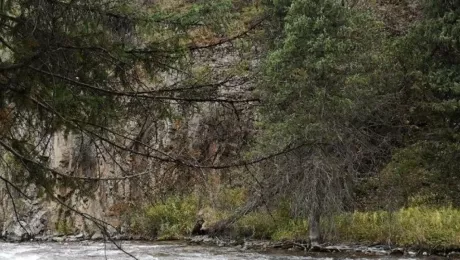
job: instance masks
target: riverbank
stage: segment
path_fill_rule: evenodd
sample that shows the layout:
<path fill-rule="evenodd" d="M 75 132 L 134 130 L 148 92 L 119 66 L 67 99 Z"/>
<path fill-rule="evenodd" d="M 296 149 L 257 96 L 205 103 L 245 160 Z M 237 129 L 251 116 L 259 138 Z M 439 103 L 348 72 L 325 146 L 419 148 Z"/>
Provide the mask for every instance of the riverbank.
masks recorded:
<path fill-rule="evenodd" d="M 242 216 L 221 232 L 209 232 L 215 224 L 232 215 L 245 199 L 240 192 L 231 191 L 225 194 L 215 208 L 202 203 L 199 208 L 198 200 L 195 196 L 172 197 L 162 202 L 129 210 L 119 218 L 124 220 L 124 226 L 110 227 L 106 230 L 110 237 L 106 237 L 99 229 L 78 230 L 72 226 L 56 225 L 56 230 L 42 229 L 40 233 L 29 235 L 19 224 L 4 232 L 3 239 L 15 242 L 32 240 L 62 243 L 106 240 L 156 241 L 181 240 L 192 244 L 231 247 L 252 250 L 264 250 L 277 249 L 304 252 L 318 252 L 323 253 L 346 252 L 373 255 L 393 255 L 422 256 L 427 255 L 452 256 L 460 253 L 460 210 L 452 207 L 434 208 L 420 206 L 404 208 L 391 212 L 384 211 L 346 212 L 322 218 L 321 225 L 325 244 L 312 248 L 304 241 L 308 232 L 307 219 L 291 216 L 289 204 L 280 204 L 270 209 L 258 209 Z M 211 234 L 214 236 L 190 236 L 199 222 L 199 233 Z M 22 223 L 29 227 L 35 227 L 34 223 Z"/>
<path fill-rule="evenodd" d="M 417 257 L 430 257 L 434 259 L 438 257 L 446 257 L 450 259 L 460 259 L 460 248 L 442 249 L 441 250 L 415 247 L 398 247 L 389 245 L 377 244 L 373 245 L 357 244 L 336 244 L 326 243 L 311 247 L 306 243 L 298 241 L 279 241 L 257 240 L 238 240 L 218 237 L 200 236 L 196 236 L 185 239 L 190 243 L 198 245 L 212 245 L 222 247 L 237 247 L 246 250 L 264 251 L 279 250 L 303 252 L 309 255 L 327 255 L 342 254 L 358 256 L 394 256 Z"/>
<path fill-rule="evenodd" d="M 389 212 L 388 211 L 346 212 L 333 215 L 322 218 L 321 225 L 323 240 L 331 244 L 364 245 L 392 245 L 392 247 L 413 248 L 417 251 L 452 251 L 460 248 L 460 210 L 452 207 L 439 207 L 413 206 Z M 198 219 L 202 222 L 203 233 L 212 228 L 215 224 L 231 215 L 231 210 L 209 208 L 199 209 L 192 198 L 168 200 L 162 204 L 150 206 L 131 215 L 132 231 L 136 234 L 151 237 L 148 232 L 158 239 L 178 239 L 189 235 L 196 226 L 197 220 L 196 212 L 200 212 Z M 243 216 L 236 221 L 220 235 L 238 240 L 253 239 L 274 241 L 276 243 L 283 241 L 303 241 L 308 233 L 308 219 L 292 216 L 288 205 L 280 205 L 272 210 L 260 209 Z M 234 208 L 237 206 L 227 203 L 225 208 Z"/>
<path fill-rule="evenodd" d="M 275 252 L 296 255 L 300 255 L 318 257 L 333 257 L 342 256 L 365 257 L 423 257 L 430 257 L 430 259 L 441 259 L 445 258 L 452 259 L 460 259 L 460 248 L 442 249 L 436 249 L 422 248 L 414 246 L 410 247 L 401 247 L 379 244 L 370 245 L 360 244 L 337 244 L 325 243 L 311 248 L 305 241 L 280 241 L 253 239 L 235 239 L 217 236 L 213 237 L 206 235 L 184 237 L 178 240 L 162 240 L 148 239 L 134 236 L 118 235 L 110 237 L 88 237 L 81 234 L 76 235 L 58 236 L 38 236 L 26 242 L 20 242 L 24 244 L 31 242 L 54 243 L 66 245 L 76 243 L 81 243 L 85 245 L 99 242 L 116 243 L 143 243 L 147 244 L 158 243 L 181 243 L 193 246 L 203 246 L 229 248 L 233 248 L 237 250 L 252 252 Z"/>

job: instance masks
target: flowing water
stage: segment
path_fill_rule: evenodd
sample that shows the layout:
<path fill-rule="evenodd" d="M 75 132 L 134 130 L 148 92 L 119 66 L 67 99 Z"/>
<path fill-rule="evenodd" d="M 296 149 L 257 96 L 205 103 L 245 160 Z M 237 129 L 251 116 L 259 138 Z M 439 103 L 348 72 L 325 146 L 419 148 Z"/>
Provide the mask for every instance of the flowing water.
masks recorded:
<path fill-rule="evenodd" d="M 213 247 L 188 245 L 182 242 L 156 243 L 123 242 L 122 248 L 140 260 L 157 260 L 155 259 L 170 260 L 174 259 L 181 260 L 238 260 L 243 259 L 266 260 L 286 260 L 315 259 L 366 259 L 357 257 L 336 255 L 334 256 L 310 256 L 290 255 L 286 252 L 281 252 L 261 253 L 249 251 L 245 251 L 237 248 L 227 247 Z M 0 243 L 0 260 L 95 260 L 102 259 L 124 260 L 133 259 L 110 243 L 87 242 L 65 243 L 46 243 L 33 242 L 20 244 L 6 243 Z M 383 257 L 373 257 L 373 259 L 383 259 Z"/>

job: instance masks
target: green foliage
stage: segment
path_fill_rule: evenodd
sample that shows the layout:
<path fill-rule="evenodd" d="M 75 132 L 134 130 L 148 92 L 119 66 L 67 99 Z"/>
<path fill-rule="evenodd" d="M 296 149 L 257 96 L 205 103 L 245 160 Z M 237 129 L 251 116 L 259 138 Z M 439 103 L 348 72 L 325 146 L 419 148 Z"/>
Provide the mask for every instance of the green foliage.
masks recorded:
<path fill-rule="evenodd" d="M 277 224 L 275 219 L 271 218 L 271 216 L 266 213 L 254 212 L 242 217 L 235 225 L 235 236 L 240 237 L 249 237 L 257 239 L 270 239 L 277 228 Z"/>
<path fill-rule="evenodd" d="M 426 248 L 447 248 L 460 246 L 460 210 L 449 207 L 441 208 L 418 206 L 403 208 L 393 212 L 383 211 L 378 211 L 343 213 L 325 218 L 321 222 L 322 229 L 326 231 L 323 236 L 330 241 L 337 242 L 370 243 L 387 243 L 403 246 L 418 246 Z M 163 203 L 159 203 L 145 208 L 140 212 L 131 215 L 132 232 L 161 239 L 175 239 L 189 235 L 195 223 L 198 210 L 198 199 L 194 194 L 180 198 L 176 197 L 170 197 Z M 297 241 L 304 240 L 308 230 L 308 220 L 304 218 L 298 218 L 292 217 L 287 203 L 281 203 L 270 211 L 262 210 L 252 212 L 244 216 L 236 222 L 232 228 L 231 236 L 238 238 L 248 237 L 257 239 L 284 240 L 290 240 Z M 208 206 L 201 210 L 207 227 L 231 215 L 230 211 L 214 209 Z M 225 194 L 239 193 L 239 190 L 228 189 Z"/>
<path fill-rule="evenodd" d="M 458 153 L 459 149 L 458 144 L 459 139 L 458 128 L 460 117 L 460 70 L 459 63 L 460 59 L 458 38 L 460 34 L 460 7 L 457 2 L 441 1 L 425 1 L 424 17 L 410 29 L 408 33 L 394 41 L 394 54 L 404 72 L 401 82 L 404 86 L 404 92 L 406 107 L 406 131 L 403 148 L 397 149 L 393 154 L 393 161 L 385 167 L 384 176 L 388 180 L 387 187 L 399 191 L 402 198 L 407 202 L 412 197 L 423 198 L 426 203 L 441 205 L 460 205 L 458 198 L 459 190 L 454 183 L 458 183 L 460 176 L 457 170 L 459 166 Z"/>
<path fill-rule="evenodd" d="M 460 148 L 457 143 L 433 141 L 420 141 L 395 153 L 392 160 L 383 171 L 381 182 L 381 188 L 384 192 L 393 191 L 393 196 L 404 205 L 411 203 L 419 203 L 423 205 L 453 205 L 458 206 L 460 203 L 458 195 L 460 191 L 457 184 L 460 180 L 457 170 Z"/>
<path fill-rule="evenodd" d="M 163 202 L 158 201 L 152 206 L 150 205 L 130 214 L 131 229 L 133 233 L 155 238 L 166 239 L 179 238 L 183 236 L 190 235 L 191 230 L 195 224 L 199 214 L 206 222 L 205 226 L 209 227 L 221 220 L 227 217 L 238 207 L 244 203 L 246 191 L 240 188 L 230 189 L 222 188 L 216 197 L 216 201 L 212 201 L 206 198 L 199 198 L 195 195 L 191 194 L 182 197 L 174 196 L 169 197 Z M 215 204 L 216 208 L 210 206 Z"/>
<path fill-rule="evenodd" d="M 392 213 L 383 211 L 373 212 L 358 212 L 342 215 L 335 218 L 335 225 L 336 229 L 335 238 L 339 241 L 374 243 L 389 243 L 404 246 L 418 246 L 428 248 L 447 248 L 458 247 L 460 243 L 460 213 L 458 209 L 448 208 L 439 208 L 412 207 L 408 208 L 404 208 Z"/>
<path fill-rule="evenodd" d="M 251 153 L 255 155 L 277 152 L 287 145 L 310 144 L 299 156 L 301 160 L 281 159 L 271 175 L 263 173 L 262 185 L 298 183 L 299 177 L 292 173 L 299 172 L 303 180 L 309 180 L 310 173 L 320 165 L 328 180 L 313 185 L 320 202 L 303 205 L 306 210 L 319 205 L 349 205 L 324 203 L 331 192 L 339 201 L 350 195 L 349 187 L 369 176 L 367 184 L 384 194 L 390 192 L 394 201 L 377 204 L 376 209 L 391 205 L 407 207 L 391 214 L 383 211 L 338 215 L 322 225 L 327 229 L 336 230 L 339 240 L 375 242 L 388 241 L 402 245 L 447 246 L 458 245 L 458 211 L 452 208 L 431 209 L 418 206 L 452 205 L 460 207 L 460 145 L 460 4 L 456 1 L 422 0 L 421 14 L 405 32 L 392 28 L 392 21 L 381 22 L 372 9 L 346 7 L 336 0 L 269 0 L 255 1 L 229 0 L 209 1 L 163 0 L 142 10 L 137 1 L 109 0 L 67 1 L 3 0 L 0 10 L 0 94 L 2 166 L 8 167 L 13 183 L 32 182 L 41 186 L 40 190 L 52 194 L 55 183 L 71 188 L 84 187 L 84 183 L 57 176 L 43 166 L 49 137 L 58 131 L 81 133 L 118 160 L 143 150 L 160 161 L 175 161 L 166 153 L 144 149 L 130 151 L 134 136 L 144 137 L 144 133 L 118 129 L 147 118 L 159 121 L 175 117 L 177 98 L 215 97 L 219 88 L 209 87 L 215 65 L 195 66 L 189 57 L 188 48 L 218 43 L 234 35 L 245 35 L 242 30 L 263 14 L 266 20 L 261 25 L 265 30 L 260 72 L 255 80 L 262 103 L 257 115 L 258 146 Z M 208 221 L 212 223 L 230 215 L 249 198 L 246 188 L 230 189 L 222 188 L 213 200 L 204 199 L 203 205 L 194 196 L 174 197 L 139 210 L 131 216 L 133 232 L 165 239 L 188 234 L 195 221 L 198 205 L 206 211 Z M 235 233 L 257 238 L 286 239 L 301 239 L 307 231 L 307 220 L 293 217 L 283 205 L 268 205 L 275 208 L 271 214 L 261 210 L 249 214 L 236 222 Z M 232 78 L 245 77 L 252 68 L 251 62 L 245 60 L 218 76 Z M 310 188 L 289 186 L 279 196 L 295 195 Z M 55 228 L 63 233 L 69 232 L 68 223 L 59 221 Z M 254 45 L 252 41 L 238 39 L 235 44 L 249 48 Z M 164 89 L 171 77 L 183 80 Z M 10 108 L 14 116 L 5 115 L 6 107 Z M 359 193 L 373 193 L 362 186 Z M 143 79 L 151 80 L 147 90 Z"/>
<path fill-rule="evenodd" d="M 275 40 L 274 48 L 265 57 L 257 90 L 261 98 L 264 102 L 259 111 L 260 115 L 258 123 L 258 144 L 254 153 L 264 154 L 277 152 L 283 147 L 305 144 L 305 147 L 289 154 L 287 160 L 275 163 L 280 178 L 272 182 L 287 183 L 283 193 L 292 196 L 292 200 L 298 202 L 297 208 L 303 208 L 303 212 L 311 213 L 316 210 L 324 212 L 343 210 L 347 201 L 351 200 L 351 193 L 344 187 L 352 187 L 356 176 L 369 174 L 380 170 L 381 165 L 387 161 L 395 139 L 400 135 L 400 129 L 393 128 L 394 123 L 399 125 L 401 118 L 397 117 L 399 98 L 399 74 L 392 62 L 391 42 L 383 24 L 371 10 L 352 9 L 342 5 L 339 1 L 295 0 L 288 2 L 273 2 L 275 13 L 284 15 L 282 24 L 283 28 L 281 36 Z M 301 182 L 305 185 L 295 185 Z"/>
<path fill-rule="evenodd" d="M 198 203 L 197 198 L 193 196 L 183 198 L 175 197 L 170 197 L 163 203 L 158 203 L 153 206 L 147 207 L 140 212 L 133 214 L 131 221 L 132 225 L 131 226 L 133 232 L 147 236 L 155 237 L 159 239 L 177 239 L 190 233 L 196 221 L 197 207 Z"/>
<path fill-rule="evenodd" d="M 330 130 L 331 124 L 354 123 L 353 120 L 364 118 L 372 112 L 375 99 L 382 90 L 373 70 L 382 60 L 378 53 L 382 47 L 381 39 L 384 35 L 380 24 L 368 13 L 349 10 L 335 1 L 310 1 L 293 1 L 289 8 L 285 19 L 284 36 L 277 47 L 267 58 L 263 76 L 259 91 L 267 105 L 261 109 L 262 123 L 267 127 L 265 135 L 286 142 L 310 140 L 336 141 L 339 137 Z"/>
<path fill-rule="evenodd" d="M 369 243 L 378 242 L 386 243 L 389 242 L 394 242 L 394 235 L 397 231 L 395 228 L 391 213 L 384 211 L 377 211 L 375 212 L 367 212 L 359 213 L 359 212 L 341 215 L 334 218 L 333 224 L 336 231 L 334 234 L 339 236 L 334 237 L 339 240 L 350 241 L 356 241 Z"/>
<path fill-rule="evenodd" d="M 308 223 L 305 219 L 292 217 L 290 210 L 289 203 L 285 201 L 277 204 L 272 210 L 265 209 L 259 209 L 244 216 L 237 221 L 232 228 L 231 234 L 237 238 L 246 237 L 257 239 L 286 240 L 300 240 L 304 239 L 308 229 L 307 224 Z M 216 216 L 222 215 L 221 219 L 226 216 L 228 216 L 232 212 L 218 211 L 213 214 Z M 230 189 L 224 193 L 239 193 L 240 189 Z M 238 203 L 242 206 L 242 200 Z M 228 210 L 229 208 L 222 208 Z"/>
<path fill-rule="evenodd" d="M 321 225 L 323 230 L 330 230 L 323 235 L 328 241 L 372 244 L 377 243 L 405 246 L 419 246 L 425 248 L 451 248 L 460 246 L 460 213 L 458 209 L 446 208 L 409 207 L 393 212 L 383 211 L 344 213 L 323 221 Z M 284 217 L 275 210 L 272 216 L 265 213 L 252 213 L 240 220 L 237 224 L 238 236 L 251 236 L 255 238 L 278 240 L 304 240 L 308 230 L 308 221 L 304 219 L 299 219 Z"/>
<path fill-rule="evenodd" d="M 293 240 L 298 241 L 305 240 L 308 229 L 308 220 L 299 218 L 295 219 L 288 219 L 284 218 L 273 234 L 270 236 L 274 240 Z"/>
<path fill-rule="evenodd" d="M 219 208 L 224 209 L 231 211 L 236 209 L 239 207 L 243 206 L 243 205 L 247 198 L 247 190 L 243 188 L 223 188 L 218 194 L 216 203 Z"/>
<path fill-rule="evenodd" d="M 425 0 L 423 1 L 422 1 L 425 14 L 426 14 L 432 17 L 441 16 L 445 14 L 447 12 L 449 12 L 460 9 L 460 5 L 457 1 L 441 0 Z"/>
<path fill-rule="evenodd" d="M 337 1 L 298 0 L 294 1 L 265 1 L 268 8 L 279 20 L 273 22 L 282 28 L 280 37 L 274 38 L 274 46 L 265 59 L 258 91 L 266 105 L 260 109 L 260 130 L 258 151 L 272 151 L 293 143 L 306 143 L 313 147 L 325 143 L 321 150 L 340 150 L 330 158 L 354 159 L 345 166 L 341 166 L 340 174 L 345 175 L 350 167 L 355 171 L 351 178 L 372 175 L 376 172 L 382 172 L 374 186 L 382 191 L 381 196 L 390 191 L 395 201 L 381 201 L 376 207 L 411 205 L 459 205 L 458 172 L 458 128 L 460 124 L 459 103 L 460 69 L 459 65 L 460 8 L 458 3 L 450 1 L 423 1 L 422 6 L 423 15 L 399 35 L 389 34 L 383 29 L 389 22 L 381 23 L 371 9 L 344 7 Z M 327 153 L 322 152 L 321 159 L 327 160 Z M 287 170 L 292 171 L 292 163 L 287 163 Z M 333 159 L 327 164 L 334 165 Z"/>
<path fill-rule="evenodd" d="M 229 21 L 233 14 L 232 12 L 233 4 L 231 0 L 203 1 L 199 0 L 192 3 L 181 3 L 181 1 L 168 1 L 171 3 L 165 3 L 152 6 L 152 10 L 149 11 L 153 21 L 158 21 L 165 22 L 172 25 L 177 25 L 176 30 L 180 33 L 173 36 L 182 36 L 181 33 L 186 33 L 190 26 L 199 24 L 211 27 L 217 31 L 224 32 L 227 25 L 226 22 Z M 222 19 L 220 24 L 212 23 L 218 19 Z M 203 19 L 203 17 L 207 17 L 207 19 Z"/>
<path fill-rule="evenodd" d="M 71 235 L 73 232 L 72 228 L 69 225 L 66 219 L 61 219 L 55 223 L 55 230 L 59 233 L 57 234 L 66 235 Z"/>

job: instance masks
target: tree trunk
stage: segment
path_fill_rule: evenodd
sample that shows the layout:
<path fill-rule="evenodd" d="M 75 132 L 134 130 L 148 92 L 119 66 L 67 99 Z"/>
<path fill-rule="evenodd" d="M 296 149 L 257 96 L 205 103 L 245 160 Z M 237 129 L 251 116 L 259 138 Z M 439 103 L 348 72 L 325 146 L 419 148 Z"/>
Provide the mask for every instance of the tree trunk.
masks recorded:
<path fill-rule="evenodd" d="M 310 212 L 309 223 L 309 240 L 311 247 L 318 246 L 319 244 L 321 235 L 320 230 L 320 214 L 318 209 L 313 209 L 311 213 Z"/>

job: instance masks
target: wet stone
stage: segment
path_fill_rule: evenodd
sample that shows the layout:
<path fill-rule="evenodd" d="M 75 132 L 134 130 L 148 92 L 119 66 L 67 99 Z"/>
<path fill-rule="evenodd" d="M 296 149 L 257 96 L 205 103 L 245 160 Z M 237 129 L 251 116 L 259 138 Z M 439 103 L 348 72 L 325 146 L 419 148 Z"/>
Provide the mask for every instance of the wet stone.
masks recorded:
<path fill-rule="evenodd" d="M 460 259 L 460 251 L 454 251 L 452 252 L 451 252 L 446 256 L 450 259 Z"/>

